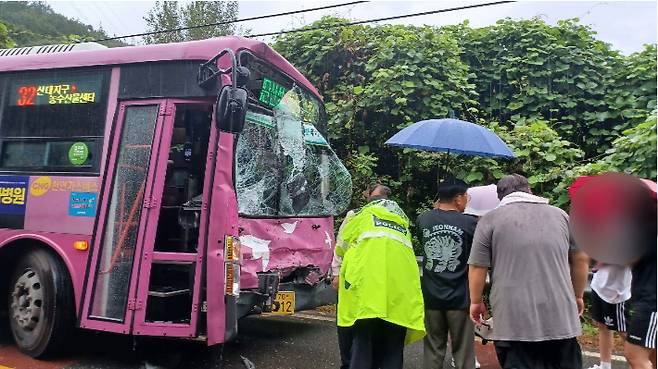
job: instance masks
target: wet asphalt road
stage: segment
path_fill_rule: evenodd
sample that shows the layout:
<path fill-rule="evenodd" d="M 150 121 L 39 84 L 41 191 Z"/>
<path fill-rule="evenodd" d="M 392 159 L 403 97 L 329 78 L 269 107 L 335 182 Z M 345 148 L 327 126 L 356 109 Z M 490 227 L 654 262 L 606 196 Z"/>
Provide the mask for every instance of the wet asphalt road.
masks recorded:
<path fill-rule="evenodd" d="M 88 352 L 92 357 L 84 358 L 65 369 L 131 369 L 135 368 L 228 369 L 250 369 L 257 368 L 297 369 L 310 368 L 317 369 L 340 368 L 334 321 L 286 317 L 250 317 L 240 321 L 239 338 L 221 348 L 208 348 L 201 345 L 171 341 L 159 341 L 146 347 L 138 347 L 136 352 L 131 349 L 131 342 L 120 337 L 97 337 L 93 340 L 105 341 L 105 346 L 118 347 L 122 355 L 110 354 L 95 347 Z M 405 368 L 419 368 L 422 362 L 422 347 L 418 344 L 407 347 Z"/>
<path fill-rule="evenodd" d="M 73 353 L 56 360 L 38 361 L 30 359 L 19 353 L 6 336 L 0 336 L 0 369 L 10 368 L 19 369 L 201 369 L 320 369 L 339 368 L 335 323 L 325 318 L 321 320 L 298 317 L 261 317 L 244 318 L 240 323 L 240 333 L 238 339 L 222 347 L 209 348 L 197 343 L 163 340 L 135 343 L 130 337 L 83 331 L 70 344 Z M 417 343 L 405 348 L 405 369 L 422 368 L 422 345 Z M 476 351 L 484 369 L 499 369 L 490 343 L 486 346 L 476 343 Z M 597 360 L 585 358 L 586 369 Z M 626 368 L 625 364 L 616 363 L 614 368 Z"/>

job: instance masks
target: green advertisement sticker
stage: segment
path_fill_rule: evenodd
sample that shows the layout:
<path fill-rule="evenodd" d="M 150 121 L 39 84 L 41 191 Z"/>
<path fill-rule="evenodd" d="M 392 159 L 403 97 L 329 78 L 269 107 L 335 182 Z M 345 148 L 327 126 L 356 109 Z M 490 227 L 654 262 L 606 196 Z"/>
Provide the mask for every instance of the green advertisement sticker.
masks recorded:
<path fill-rule="evenodd" d="M 85 163 L 87 159 L 89 154 L 89 150 L 87 144 L 83 142 L 75 142 L 70 148 L 68 154 L 69 160 L 71 164 L 76 165 L 81 165 Z"/>

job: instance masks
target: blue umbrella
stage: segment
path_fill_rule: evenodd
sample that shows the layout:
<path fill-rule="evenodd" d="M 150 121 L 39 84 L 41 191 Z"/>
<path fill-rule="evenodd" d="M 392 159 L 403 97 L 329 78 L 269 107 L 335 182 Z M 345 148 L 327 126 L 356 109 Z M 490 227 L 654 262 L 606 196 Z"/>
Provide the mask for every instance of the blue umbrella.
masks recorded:
<path fill-rule="evenodd" d="M 421 150 L 443 152 L 476 156 L 515 158 L 514 154 L 509 148 L 493 131 L 476 124 L 452 118 L 422 120 L 402 130 L 386 141 L 387 145 L 417 149 Z"/>

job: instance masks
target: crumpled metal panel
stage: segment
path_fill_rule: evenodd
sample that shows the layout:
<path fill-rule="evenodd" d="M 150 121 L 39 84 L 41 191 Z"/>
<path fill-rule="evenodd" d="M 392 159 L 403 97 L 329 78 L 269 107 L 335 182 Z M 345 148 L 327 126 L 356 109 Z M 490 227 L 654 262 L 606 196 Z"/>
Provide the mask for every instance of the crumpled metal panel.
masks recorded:
<path fill-rule="evenodd" d="M 247 289 L 258 288 L 257 273 L 267 271 L 279 271 L 282 279 L 288 277 L 292 272 L 301 267 L 316 267 L 321 276 L 326 275 L 331 263 L 335 242 L 333 232 L 333 217 L 320 218 L 261 219 L 249 219 L 243 218 L 239 220 L 243 259 L 241 274 L 241 289 Z M 312 276 L 306 281 L 311 285 L 316 276 Z"/>

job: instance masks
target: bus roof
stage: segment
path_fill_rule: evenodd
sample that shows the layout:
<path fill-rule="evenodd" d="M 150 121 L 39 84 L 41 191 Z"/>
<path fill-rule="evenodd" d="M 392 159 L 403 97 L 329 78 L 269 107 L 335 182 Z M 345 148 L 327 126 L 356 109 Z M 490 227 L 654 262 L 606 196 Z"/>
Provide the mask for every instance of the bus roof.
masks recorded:
<path fill-rule="evenodd" d="M 257 56 L 266 60 L 299 82 L 321 100 L 322 97 L 312 84 L 293 66 L 279 54 L 265 43 L 257 40 L 234 36 L 229 36 L 196 41 L 140 46 L 122 47 L 94 50 L 47 54 L 0 57 L 0 73 L 5 72 L 66 68 L 108 65 L 117 65 L 148 62 L 182 60 L 209 60 L 225 48 L 230 48 L 235 51 L 246 48 Z"/>

